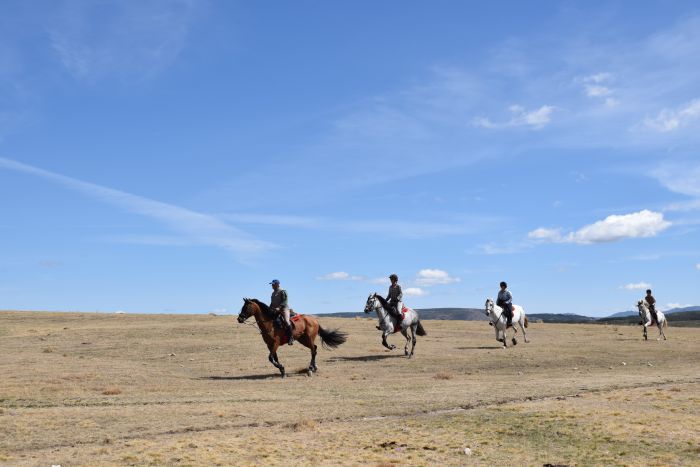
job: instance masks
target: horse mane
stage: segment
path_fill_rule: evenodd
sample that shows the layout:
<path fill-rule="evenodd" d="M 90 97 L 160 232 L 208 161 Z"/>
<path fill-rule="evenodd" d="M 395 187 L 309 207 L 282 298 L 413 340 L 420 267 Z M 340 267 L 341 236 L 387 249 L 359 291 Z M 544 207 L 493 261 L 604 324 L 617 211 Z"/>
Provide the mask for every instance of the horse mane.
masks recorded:
<path fill-rule="evenodd" d="M 246 300 L 254 303 L 259 306 L 259 307 L 263 313 L 269 317 L 271 317 L 273 314 L 269 306 L 263 302 L 259 300 L 254 298 L 249 298 L 251 299 L 246 299 Z"/>
<path fill-rule="evenodd" d="M 380 295 L 376 293 L 374 295 L 379 301 L 383 308 L 388 309 L 390 308 L 390 306 L 386 299 Z"/>

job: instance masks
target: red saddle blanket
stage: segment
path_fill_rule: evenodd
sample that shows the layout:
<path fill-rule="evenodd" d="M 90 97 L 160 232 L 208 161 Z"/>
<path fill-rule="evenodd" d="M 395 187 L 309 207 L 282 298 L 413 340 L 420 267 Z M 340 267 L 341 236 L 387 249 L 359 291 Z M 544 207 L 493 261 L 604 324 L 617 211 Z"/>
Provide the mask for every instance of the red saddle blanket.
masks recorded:
<path fill-rule="evenodd" d="M 406 314 L 410 309 L 405 306 L 403 306 L 401 311 L 402 313 L 402 317 L 401 322 L 405 319 L 405 316 Z M 401 329 L 401 325 L 400 321 L 395 327 L 394 333 L 395 332 L 399 332 Z"/>
<path fill-rule="evenodd" d="M 289 319 L 293 322 L 299 321 L 298 320 L 304 315 L 298 314 L 296 314 Z"/>

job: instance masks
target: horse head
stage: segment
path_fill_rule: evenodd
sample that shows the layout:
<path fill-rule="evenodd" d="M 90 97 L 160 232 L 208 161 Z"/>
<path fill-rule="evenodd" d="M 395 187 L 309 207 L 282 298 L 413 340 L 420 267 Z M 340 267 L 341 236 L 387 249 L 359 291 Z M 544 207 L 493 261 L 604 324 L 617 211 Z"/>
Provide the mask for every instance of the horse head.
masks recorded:
<path fill-rule="evenodd" d="M 371 293 L 368 297 L 364 310 L 365 313 L 369 313 L 373 311 L 377 308 L 376 303 L 376 298 L 377 294 L 375 293 Z"/>
<path fill-rule="evenodd" d="M 243 298 L 244 302 L 237 318 L 238 323 L 243 323 L 251 316 L 255 314 L 257 308 L 259 312 L 259 308 L 255 302 L 251 299 L 247 298 Z"/>
<path fill-rule="evenodd" d="M 492 299 L 488 297 L 485 303 L 485 315 L 487 315 L 487 316 L 492 312 L 494 311 L 494 303 Z"/>

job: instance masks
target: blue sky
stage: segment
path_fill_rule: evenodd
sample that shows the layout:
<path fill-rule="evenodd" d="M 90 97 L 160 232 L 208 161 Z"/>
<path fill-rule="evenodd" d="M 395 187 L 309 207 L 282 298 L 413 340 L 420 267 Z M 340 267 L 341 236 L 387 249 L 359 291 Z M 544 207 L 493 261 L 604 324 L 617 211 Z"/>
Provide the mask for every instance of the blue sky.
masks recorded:
<path fill-rule="evenodd" d="M 297 311 L 313 313 L 361 310 L 370 291 L 386 292 L 388 273 L 399 274 L 409 307 L 481 307 L 506 279 L 516 299 L 528 312 L 572 312 L 596 316 L 630 309 L 650 286 L 664 308 L 700 303 L 700 31 L 700 7 L 693 1 L 635 2 L 236 2 L 183 0 L 162 2 L 5 1 L 0 11 L 0 309 L 156 312 L 238 312 L 242 296 L 269 298 L 269 280 L 279 277 Z"/>

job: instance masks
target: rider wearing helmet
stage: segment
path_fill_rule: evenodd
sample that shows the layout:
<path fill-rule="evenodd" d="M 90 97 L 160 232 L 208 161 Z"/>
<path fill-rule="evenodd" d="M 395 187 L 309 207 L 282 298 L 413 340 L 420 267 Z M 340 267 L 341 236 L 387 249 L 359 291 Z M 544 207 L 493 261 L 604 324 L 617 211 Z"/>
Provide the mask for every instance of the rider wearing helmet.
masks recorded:
<path fill-rule="evenodd" d="M 282 315 L 287 329 L 288 337 L 288 345 L 292 345 L 294 341 L 293 334 L 293 326 L 290 320 L 290 310 L 288 304 L 288 298 L 286 290 L 280 288 L 280 281 L 274 278 L 270 283 L 273 289 L 270 306 L 274 313 Z"/>
<path fill-rule="evenodd" d="M 391 283 L 386 300 L 391 306 L 389 312 L 397 319 L 400 324 L 403 318 L 401 311 L 403 307 L 402 298 L 403 296 L 401 287 L 398 283 L 398 277 L 396 274 L 392 274 L 389 276 Z"/>
<path fill-rule="evenodd" d="M 655 306 L 656 301 L 652 294 L 652 293 L 651 289 L 647 289 L 646 292 L 646 296 L 644 299 L 647 303 L 649 306 L 649 310 L 651 314 L 652 318 L 652 322 L 658 323 L 658 318 Z"/>
<path fill-rule="evenodd" d="M 506 327 L 511 326 L 512 324 L 513 313 L 512 306 L 512 295 L 509 290 L 507 290 L 507 282 L 500 282 L 500 290 L 498 293 L 497 301 L 497 305 L 503 309 L 503 312 L 507 319 Z"/>

